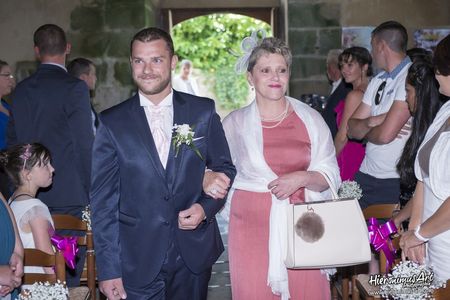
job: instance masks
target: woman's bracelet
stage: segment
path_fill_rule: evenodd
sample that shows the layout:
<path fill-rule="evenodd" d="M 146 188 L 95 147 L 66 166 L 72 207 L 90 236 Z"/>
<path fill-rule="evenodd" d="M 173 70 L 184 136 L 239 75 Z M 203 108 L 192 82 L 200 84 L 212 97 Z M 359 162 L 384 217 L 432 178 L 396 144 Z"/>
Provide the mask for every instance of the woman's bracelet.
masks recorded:
<path fill-rule="evenodd" d="M 419 232 L 421 227 L 420 225 L 415 229 L 414 234 L 416 237 L 416 238 L 425 243 L 426 242 L 428 242 L 429 238 L 427 238 L 423 237 Z"/>

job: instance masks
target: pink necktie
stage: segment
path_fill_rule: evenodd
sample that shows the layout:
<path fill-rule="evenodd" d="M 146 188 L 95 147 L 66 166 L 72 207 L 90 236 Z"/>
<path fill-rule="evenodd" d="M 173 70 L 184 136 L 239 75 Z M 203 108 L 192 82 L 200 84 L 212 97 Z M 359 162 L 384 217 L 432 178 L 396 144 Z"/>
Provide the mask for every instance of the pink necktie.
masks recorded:
<path fill-rule="evenodd" d="M 166 135 L 164 128 L 164 110 L 170 108 L 166 106 L 160 107 L 148 106 L 151 118 L 150 119 L 150 125 L 151 131 L 158 153 L 161 162 L 165 169 L 167 161 L 170 143 L 169 139 Z"/>

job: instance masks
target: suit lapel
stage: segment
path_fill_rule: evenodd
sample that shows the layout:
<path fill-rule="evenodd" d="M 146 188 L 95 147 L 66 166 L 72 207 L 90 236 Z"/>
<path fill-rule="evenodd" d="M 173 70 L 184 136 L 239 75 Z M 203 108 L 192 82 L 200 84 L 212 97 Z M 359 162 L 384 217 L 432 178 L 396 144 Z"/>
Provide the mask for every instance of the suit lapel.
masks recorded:
<path fill-rule="evenodd" d="M 189 123 L 189 106 L 180 94 L 174 90 L 173 93 L 173 106 L 174 116 L 173 123 L 179 125 L 184 124 L 193 125 Z M 173 145 L 171 142 L 169 153 L 167 165 L 166 170 L 166 179 L 170 190 L 172 190 L 176 177 L 178 173 L 179 167 L 183 158 L 184 152 L 180 150 L 176 158 L 175 155 L 175 150 Z"/>
<path fill-rule="evenodd" d="M 159 175 L 162 179 L 165 179 L 165 172 L 157 151 L 145 113 L 144 108 L 140 106 L 139 98 L 138 94 L 136 94 L 132 108 L 130 119 L 135 125 L 136 130 L 140 137 L 146 151 L 154 167 L 157 171 Z"/>

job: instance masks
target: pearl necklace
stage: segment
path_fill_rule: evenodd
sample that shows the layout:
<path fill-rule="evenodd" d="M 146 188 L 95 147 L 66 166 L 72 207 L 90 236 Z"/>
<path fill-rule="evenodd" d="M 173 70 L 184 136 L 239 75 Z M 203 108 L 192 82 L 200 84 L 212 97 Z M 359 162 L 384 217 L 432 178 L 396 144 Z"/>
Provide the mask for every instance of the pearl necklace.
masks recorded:
<path fill-rule="evenodd" d="M 281 114 L 274 118 L 268 119 L 261 118 L 261 121 L 275 121 L 280 118 L 280 119 L 276 124 L 268 126 L 261 124 L 262 127 L 266 129 L 271 129 L 276 127 L 279 126 L 286 117 L 288 115 L 289 107 L 289 103 L 286 99 L 286 105 L 285 109 Z"/>

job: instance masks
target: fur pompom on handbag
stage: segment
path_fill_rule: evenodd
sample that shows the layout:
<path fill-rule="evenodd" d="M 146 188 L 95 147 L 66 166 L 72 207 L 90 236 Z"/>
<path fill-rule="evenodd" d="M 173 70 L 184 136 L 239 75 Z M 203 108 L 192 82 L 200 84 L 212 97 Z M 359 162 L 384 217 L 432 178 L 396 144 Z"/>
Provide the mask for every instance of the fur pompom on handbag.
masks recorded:
<path fill-rule="evenodd" d="M 295 230 L 298 236 L 302 238 L 306 242 L 313 243 L 319 240 L 323 235 L 325 230 L 323 221 L 321 217 L 313 211 L 308 211 L 303 214 L 298 220 L 295 227 Z"/>

